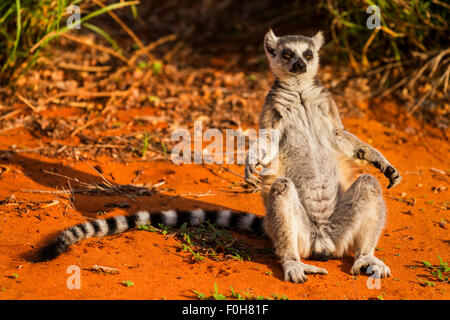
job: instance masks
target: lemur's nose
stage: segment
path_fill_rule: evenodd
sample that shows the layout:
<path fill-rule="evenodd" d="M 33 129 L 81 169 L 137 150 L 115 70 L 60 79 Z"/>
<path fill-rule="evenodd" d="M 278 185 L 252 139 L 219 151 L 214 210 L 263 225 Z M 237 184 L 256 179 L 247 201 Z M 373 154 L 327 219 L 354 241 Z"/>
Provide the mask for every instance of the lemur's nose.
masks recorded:
<path fill-rule="evenodd" d="M 292 66 L 290 71 L 294 73 L 296 73 L 300 74 L 306 72 L 306 64 L 300 57 Z"/>

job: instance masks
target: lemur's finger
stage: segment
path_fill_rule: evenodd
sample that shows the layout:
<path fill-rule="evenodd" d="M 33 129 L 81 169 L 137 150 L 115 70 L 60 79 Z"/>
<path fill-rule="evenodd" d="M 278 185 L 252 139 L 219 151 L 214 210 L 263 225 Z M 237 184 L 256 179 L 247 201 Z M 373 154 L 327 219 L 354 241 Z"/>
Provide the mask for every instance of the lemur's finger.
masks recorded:
<path fill-rule="evenodd" d="M 247 177 L 244 179 L 246 183 L 247 183 L 254 187 L 258 187 L 261 183 L 261 179 L 257 176 L 252 175 L 248 177 Z"/>
<path fill-rule="evenodd" d="M 256 166 L 251 164 L 249 166 L 248 164 L 246 168 L 250 173 L 254 173 L 258 172 L 256 170 Z"/>
<path fill-rule="evenodd" d="M 385 170 L 384 173 L 385 177 L 389 178 L 390 180 L 395 173 L 396 173 L 396 169 L 394 168 L 390 165 L 388 165 Z"/>
<path fill-rule="evenodd" d="M 263 160 L 258 160 L 255 166 L 260 166 L 264 168 L 266 168 L 268 165 L 270 161 L 269 161 L 266 163 L 263 162 Z"/>
<path fill-rule="evenodd" d="M 249 164 L 247 164 L 245 168 L 245 174 L 244 181 L 250 185 L 254 187 L 258 187 L 261 183 L 261 179 L 259 175 L 259 172 L 255 170 L 255 165 Z"/>
<path fill-rule="evenodd" d="M 390 189 L 398 185 L 402 179 L 403 178 L 399 175 L 395 177 L 389 179 L 390 181 L 390 182 L 387 188 Z"/>

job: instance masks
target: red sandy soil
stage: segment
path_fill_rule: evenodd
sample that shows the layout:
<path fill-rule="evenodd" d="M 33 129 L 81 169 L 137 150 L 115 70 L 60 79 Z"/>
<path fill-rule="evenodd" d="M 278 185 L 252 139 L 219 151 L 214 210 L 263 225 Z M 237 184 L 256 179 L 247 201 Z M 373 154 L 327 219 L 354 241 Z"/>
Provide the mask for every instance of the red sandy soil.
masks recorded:
<path fill-rule="evenodd" d="M 254 254 L 250 261 L 225 260 L 216 262 L 207 258 L 195 264 L 189 258 L 190 254 L 179 250 L 180 240 L 160 233 L 135 230 L 117 235 L 83 241 L 55 260 L 43 263 L 30 262 L 29 257 L 43 241 L 66 227 L 97 217 L 98 211 L 108 211 L 104 204 L 115 202 L 128 201 L 132 207 L 124 209 L 115 208 L 102 217 L 131 213 L 139 209 L 136 203 L 124 197 L 74 195 L 73 210 L 66 197 L 54 194 L 27 193 L 23 190 L 57 190 L 68 189 L 67 180 L 41 171 L 51 171 L 87 182 L 102 182 L 99 176 L 86 162 L 44 157 L 34 153 L 8 153 L 12 144 L 31 148 L 38 147 L 43 143 L 21 128 L 0 134 L 1 159 L 0 200 L 15 195 L 15 201 L 0 205 L 0 299 L 197 299 L 193 290 L 210 295 L 216 283 L 220 293 L 230 296 L 230 286 L 240 293 L 247 292 L 268 297 L 285 295 L 291 299 L 450 299 L 449 283 L 440 282 L 422 264 L 423 260 L 439 265 L 438 255 L 445 261 L 449 261 L 450 229 L 449 203 L 450 145 L 440 131 L 428 129 L 411 119 L 393 122 L 377 122 L 380 114 L 384 119 L 397 118 L 395 104 L 380 103 L 379 114 L 371 112 L 364 118 L 348 118 L 343 120 L 348 129 L 381 151 L 401 172 L 403 180 L 399 186 L 387 191 L 388 181 L 375 168 L 363 167 L 357 173 L 368 172 L 374 174 L 383 186 L 388 210 L 387 223 L 379 241 L 376 253 L 391 268 L 392 277 L 381 280 L 381 289 L 368 289 L 368 275 L 353 276 L 349 273 L 352 263 L 352 257 L 324 262 L 314 261 L 309 262 L 327 269 L 330 275 L 311 275 L 305 284 L 294 284 L 283 281 L 280 263 L 270 255 Z M 87 162 L 91 165 L 101 169 L 106 178 L 118 184 L 141 183 L 155 184 L 164 178 L 163 191 L 152 196 L 138 197 L 137 200 L 154 209 L 203 207 L 210 208 L 224 207 L 264 215 L 264 209 L 259 193 L 229 193 L 230 186 L 241 185 L 242 179 L 215 166 L 210 166 L 213 172 L 200 165 L 175 165 L 169 161 L 144 161 L 137 159 L 124 164 L 104 155 Z M 81 267 L 81 289 L 68 290 L 66 283 L 70 274 L 66 271 L 71 264 Z M 232 234 L 253 245 L 270 247 L 269 240 Z M 91 271 L 93 264 L 119 269 L 119 274 L 99 274 Z M 58 200 L 58 204 L 49 206 L 35 202 Z M 243 173 L 243 166 L 229 166 L 234 172 Z M 130 280 L 134 285 L 127 287 L 121 283 Z M 426 285 L 423 281 L 430 281 L 434 285 Z M 141 170 L 142 174 L 137 177 L 136 170 Z M 74 144 L 69 138 L 65 143 Z"/>

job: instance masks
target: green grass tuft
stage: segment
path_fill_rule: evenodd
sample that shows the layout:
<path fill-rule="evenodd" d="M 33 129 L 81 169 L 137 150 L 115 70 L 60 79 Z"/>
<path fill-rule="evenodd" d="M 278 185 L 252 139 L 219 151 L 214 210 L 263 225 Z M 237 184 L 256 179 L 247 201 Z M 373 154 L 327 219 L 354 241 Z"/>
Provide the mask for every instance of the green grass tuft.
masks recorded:
<path fill-rule="evenodd" d="M 101 8 L 96 7 L 92 1 L 72 0 L 3 0 L 0 4 L 0 84 L 12 84 L 23 73 L 33 66 L 43 48 L 51 41 L 63 33 L 69 32 L 76 22 L 75 20 L 71 25 L 67 25 L 67 20 L 70 15 L 67 9 L 72 5 L 76 5 L 82 8 L 80 19 L 81 26 L 96 32 L 108 41 L 115 50 L 120 51 L 119 46 L 104 30 L 88 22 L 99 15 L 128 6 L 136 5 L 136 1 L 127 1 L 114 3 Z"/>

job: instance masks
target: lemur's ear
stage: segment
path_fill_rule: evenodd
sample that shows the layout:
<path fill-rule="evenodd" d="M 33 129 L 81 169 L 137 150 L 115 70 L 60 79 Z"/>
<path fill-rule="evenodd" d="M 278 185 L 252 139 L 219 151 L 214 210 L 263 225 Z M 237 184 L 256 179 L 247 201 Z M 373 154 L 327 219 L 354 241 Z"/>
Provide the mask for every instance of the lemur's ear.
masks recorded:
<path fill-rule="evenodd" d="M 272 29 L 268 29 L 270 30 L 266 33 L 264 40 L 264 47 L 267 52 L 272 56 L 275 56 L 276 52 L 275 51 L 277 45 L 278 37 L 273 33 Z"/>
<path fill-rule="evenodd" d="M 324 37 L 322 33 L 322 31 L 318 31 L 312 38 L 313 41 L 315 46 L 316 50 L 319 50 L 323 44 L 324 42 Z"/>

